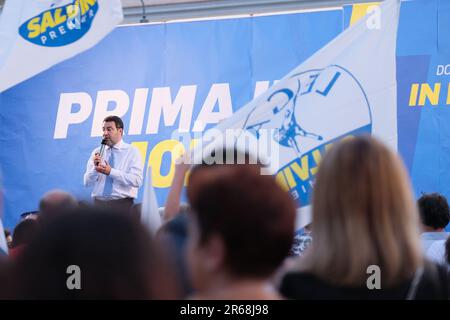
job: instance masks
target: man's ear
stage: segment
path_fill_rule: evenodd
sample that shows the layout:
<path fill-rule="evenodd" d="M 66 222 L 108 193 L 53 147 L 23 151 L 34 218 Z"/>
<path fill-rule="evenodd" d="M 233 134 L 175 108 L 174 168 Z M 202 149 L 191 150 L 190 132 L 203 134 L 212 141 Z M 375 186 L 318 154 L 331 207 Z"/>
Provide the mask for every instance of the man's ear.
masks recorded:
<path fill-rule="evenodd" d="M 226 250 L 225 245 L 222 238 L 218 235 L 211 235 L 207 241 L 203 246 L 204 253 L 205 265 L 208 271 L 213 272 L 221 270 L 225 264 Z"/>

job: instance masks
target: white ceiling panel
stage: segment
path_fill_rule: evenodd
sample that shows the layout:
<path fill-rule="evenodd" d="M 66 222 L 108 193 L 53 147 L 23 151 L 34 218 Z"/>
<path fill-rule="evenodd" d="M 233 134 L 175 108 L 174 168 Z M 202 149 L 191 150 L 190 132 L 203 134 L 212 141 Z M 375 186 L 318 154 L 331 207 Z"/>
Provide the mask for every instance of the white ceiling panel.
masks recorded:
<path fill-rule="evenodd" d="M 164 5 L 182 3 L 200 2 L 206 0 L 143 0 L 144 4 L 149 6 L 154 5 Z M 133 7 L 137 7 L 142 5 L 142 1 L 140 0 L 122 0 L 123 7 L 126 8 Z"/>

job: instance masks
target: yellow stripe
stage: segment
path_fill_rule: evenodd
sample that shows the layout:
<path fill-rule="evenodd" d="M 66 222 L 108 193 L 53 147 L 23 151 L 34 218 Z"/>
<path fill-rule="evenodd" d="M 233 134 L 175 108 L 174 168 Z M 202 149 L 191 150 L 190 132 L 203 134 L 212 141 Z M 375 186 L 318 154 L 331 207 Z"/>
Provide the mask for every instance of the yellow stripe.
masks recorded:
<path fill-rule="evenodd" d="M 359 4 L 355 4 L 353 5 L 352 14 L 350 22 L 350 26 L 351 26 L 357 22 L 365 16 L 369 7 L 374 5 L 378 5 L 381 3 L 377 2 L 371 2 L 373 3 Z"/>

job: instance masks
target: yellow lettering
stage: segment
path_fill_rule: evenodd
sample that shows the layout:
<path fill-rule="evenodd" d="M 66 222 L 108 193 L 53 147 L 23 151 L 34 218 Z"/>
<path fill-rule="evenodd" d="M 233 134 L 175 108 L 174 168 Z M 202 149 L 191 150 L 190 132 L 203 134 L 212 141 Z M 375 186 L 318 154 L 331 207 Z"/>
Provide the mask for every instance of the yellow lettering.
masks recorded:
<path fill-rule="evenodd" d="M 41 24 L 41 33 L 45 33 L 48 27 L 54 27 L 55 25 L 50 11 L 44 12 Z"/>
<path fill-rule="evenodd" d="M 84 15 L 90 8 L 96 4 L 97 0 L 79 0 L 79 4 L 81 9 L 81 14 Z"/>
<path fill-rule="evenodd" d="M 77 15 L 79 11 L 79 9 L 78 4 L 74 5 L 70 5 L 66 6 L 66 13 L 69 19 Z"/>
<path fill-rule="evenodd" d="M 293 176 L 291 169 L 288 167 L 286 167 L 283 171 L 285 175 L 290 189 L 291 189 L 295 188 L 297 184 Z"/>
<path fill-rule="evenodd" d="M 281 188 L 286 191 L 289 191 L 289 187 L 288 187 L 286 179 L 283 173 L 283 171 L 280 171 L 280 172 L 276 174 L 276 181 Z"/>
<path fill-rule="evenodd" d="M 97 0 L 85 0 L 87 4 L 88 3 L 90 6 L 90 7 L 94 6 L 97 2 Z"/>
<path fill-rule="evenodd" d="M 309 177 L 309 169 L 308 156 L 304 156 L 300 159 L 301 161 L 301 168 L 297 162 L 294 162 L 291 166 L 292 169 L 295 173 L 302 181 L 306 181 Z"/>
<path fill-rule="evenodd" d="M 81 15 L 84 15 L 89 8 L 89 7 L 84 0 L 79 0 L 79 4 L 81 11 Z"/>
<path fill-rule="evenodd" d="M 447 104 L 448 106 L 450 103 L 450 84 L 449 82 L 448 89 Z"/>
<path fill-rule="evenodd" d="M 311 174 L 314 175 L 317 173 L 319 165 L 322 159 L 322 156 L 319 150 L 317 149 L 312 152 L 312 154 L 313 158 L 316 164 L 316 166 L 310 169 Z"/>
<path fill-rule="evenodd" d="M 58 25 L 64 23 L 66 21 L 67 17 L 66 15 L 61 16 L 62 10 L 62 8 L 57 8 L 55 12 L 54 21 L 55 25 Z"/>
<path fill-rule="evenodd" d="M 356 23 L 361 19 L 367 15 L 369 7 L 374 5 L 378 5 L 380 3 L 376 2 L 378 3 L 360 4 L 354 4 L 352 8 L 352 13 L 350 21 L 350 26 L 354 25 Z"/>
<path fill-rule="evenodd" d="M 28 37 L 30 38 L 34 38 L 40 35 L 40 27 L 39 20 L 40 22 L 40 17 L 36 17 L 32 19 L 31 19 L 28 24 L 27 27 L 30 32 L 29 31 Z"/>
<path fill-rule="evenodd" d="M 160 142 L 153 148 L 151 152 L 148 160 L 149 164 L 152 168 L 152 182 L 155 187 L 162 188 L 166 188 L 170 186 L 172 182 L 174 175 L 174 161 L 184 152 L 184 148 L 181 142 L 174 140 L 165 140 Z M 161 170 L 163 155 L 167 152 L 171 152 L 171 158 L 170 169 L 167 175 L 161 175 Z"/>
<path fill-rule="evenodd" d="M 426 99 L 428 99 L 431 105 L 438 105 L 439 103 L 439 97 L 440 93 L 441 85 L 440 83 L 435 83 L 433 91 L 431 88 L 428 83 L 424 83 L 421 87 L 419 98 L 419 106 L 424 106 L 426 102 Z"/>
<path fill-rule="evenodd" d="M 411 91 L 410 95 L 409 106 L 416 106 L 417 102 L 418 93 L 419 89 L 419 84 L 412 84 Z"/>

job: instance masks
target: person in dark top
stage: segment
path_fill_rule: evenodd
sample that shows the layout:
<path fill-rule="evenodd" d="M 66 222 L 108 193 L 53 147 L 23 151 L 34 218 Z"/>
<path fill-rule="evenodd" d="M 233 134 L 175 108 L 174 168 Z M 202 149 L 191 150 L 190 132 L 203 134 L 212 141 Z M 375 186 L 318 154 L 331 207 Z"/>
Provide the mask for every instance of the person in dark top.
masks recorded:
<path fill-rule="evenodd" d="M 273 176 L 261 174 L 262 167 L 249 161 L 244 164 L 198 165 L 192 169 L 187 192 L 190 205 L 189 218 L 187 257 L 192 284 L 195 292 L 191 299 L 249 300 L 282 299 L 280 295 L 273 285 L 272 278 L 287 256 L 292 244 L 295 221 L 295 204 L 291 196 L 280 187 Z M 225 150 L 224 154 L 233 155 L 234 150 Z M 247 158 L 244 153 L 241 158 Z"/>
<path fill-rule="evenodd" d="M 180 206 L 180 210 L 178 214 L 161 226 L 157 233 L 157 240 L 167 251 L 169 257 L 172 260 L 182 292 L 182 296 L 186 297 L 192 293 L 192 288 L 187 270 L 186 261 L 186 248 L 188 233 L 188 213 L 189 207 L 187 206 Z"/>
<path fill-rule="evenodd" d="M 450 269 L 450 238 L 448 238 L 445 243 L 445 261 L 448 268 Z"/>
<path fill-rule="evenodd" d="M 449 299 L 449 276 L 446 269 L 424 260 L 420 242 L 418 214 L 405 169 L 399 158 L 383 144 L 372 138 L 364 136 L 347 139 L 334 146 L 325 156 L 320 166 L 314 190 L 312 211 L 314 240 L 303 256 L 296 261 L 295 266 L 281 279 L 280 292 L 288 298 L 295 299 Z"/>
<path fill-rule="evenodd" d="M 155 244 L 145 228 L 129 215 L 99 208 L 84 208 L 56 216 L 42 225 L 31 242 L 15 262 L 13 277 L 13 297 L 17 299 L 156 299 L 175 299 L 180 297 L 170 268 L 161 251 Z M 78 287 L 68 287 L 76 282 L 71 276 L 75 276 L 78 267 Z"/>
<path fill-rule="evenodd" d="M 9 251 L 9 256 L 14 259 L 17 258 L 26 247 L 31 243 L 39 228 L 39 224 L 37 220 L 31 219 L 27 219 L 20 222 L 15 228 L 13 234 L 13 238 L 11 248 Z"/>

